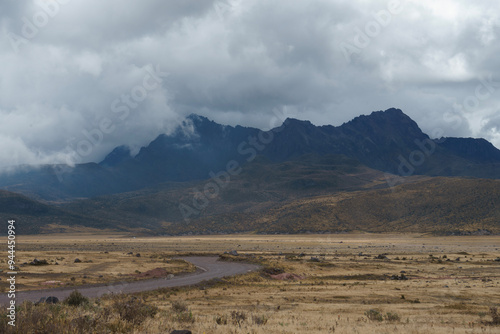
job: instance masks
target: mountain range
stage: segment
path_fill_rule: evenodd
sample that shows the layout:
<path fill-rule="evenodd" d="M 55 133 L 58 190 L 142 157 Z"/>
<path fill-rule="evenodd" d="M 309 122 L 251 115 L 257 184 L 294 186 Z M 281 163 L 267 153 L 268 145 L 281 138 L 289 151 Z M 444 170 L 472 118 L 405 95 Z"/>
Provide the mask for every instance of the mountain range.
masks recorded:
<path fill-rule="evenodd" d="M 165 234 L 193 233 L 254 232 L 277 233 L 313 231 L 334 232 L 354 230 L 383 231 L 401 226 L 406 231 L 417 231 L 471 233 L 477 229 L 500 232 L 499 217 L 500 150 L 484 139 L 460 138 L 429 138 L 413 120 L 397 108 L 361 116 L 339 126 L 316 126 L 307 121 L 287 118 L 279 127 L 266 131 L 248 127 L 220 125 L 202 116 L 191 114 L 173 134 L 159 136 L 133 156 L 126 146 L 117 147 L 100 162 L 81 164 L 71 167 L 63 165 L 23 166 L 14 172 L 0 175 L 0 214 L 24 218 L 26 233 L 67 230 L 75 226 Z M 471 209 L 470 205 L 485 209 L 479 212 Z"/>

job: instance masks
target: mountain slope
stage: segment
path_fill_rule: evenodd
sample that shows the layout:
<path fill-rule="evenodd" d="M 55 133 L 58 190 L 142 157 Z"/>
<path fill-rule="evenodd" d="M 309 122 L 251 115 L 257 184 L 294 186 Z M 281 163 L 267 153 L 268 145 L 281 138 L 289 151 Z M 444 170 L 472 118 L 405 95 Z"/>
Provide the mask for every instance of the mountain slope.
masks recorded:
<path fill-rule="evenodd" d="M 500 195 L 500 180 L 487 180 L 448 178 L 441 177 L 418 180 L 389 189 L 347 192 L 309 198 L 298 199 L 285 203 L 277 204 L 268 210 L 260 212 L 229 213 L 199 218 L 190 225 L 180 223 L 165 225 L 165 231 L 170 234 L 189 233 L 211 233 L 218 232 L 231 233 L 247 231 L 262 233 L 344 232 L 351 231 L 384 232 L 425 232 L 441 234 L 462 234 L 485 233 L 500 233 L 500 206 L 498 202 Z"/>
<path fill-rule="evenodd" d="M 361 165 L 357 161 L 341 156 L 329 156 L 307 155 L 298 160 L 280 163 L 273 163 L 262 157 L 240 168 L 239 173 L 229 174 L 219 173 L 210 180 L 186 183 L 167 183 L 143 190 L 73 202 L 62 206 L 67 210 L 81 214 L 89 213 L 93 216 L 108 219 L 119 217 L 123 224 L 134 224 L 141 222 L 158 226 L 163 222 L 183 222 L 195 220 L 201 217 L 237 212 L 260 212 L 268 209 L 277 203 L 286 202 L 294 199 L 323 194 L 327 194 L 386 186 L 384 174 Z"/>
<path fill-rule="evenodd" d="M 170 235 L 249 232 L 264 233 L 340 232 L 351 231 L 386 232 L 425 232 L 442 234 L 459 233 L 500 233 L 500 180 L 473 179 L 413 176 L 405 179 L 406 183 L 388 189 L 383 173 L 368 168 L 352 160 L 338 156 L 307 156 L 295 161 L 273 163 L 259 158 L 226 183 L 219 175 L 220 188 L 211 196 L 212 188 L 204 188 L 208 183 L 216 184 L 216 180 L 186 183 L 166 183 L 150 189 L 77 201 L 56 207 L 34 201 L 26 197 L 6 192 L 0 192 L 0 213 L 5 220 L 15 218 L 19 223 L 21 233 L 30 233 L 72 231 L 86 231 L 90 228 L 108 229 Z"/>
<path fill-rule="evenodd" d="M 484 139 L 458 138 L 442 138 L 438 141 L 431 140 L 414 121 L 397 108 L 372 113 L 367 116 L 360 116 L 340 126 L 316 126 L 307 121 L 288 119 L 279 127 L 267 132 L 252 128 L 227 126 L 218 124 L 202 116 L 190 115 L 172 135 L 160 135 L 133 158 L 127 147 L 117 147 L 100 163 L 81 164 L 74 167 L 59 166 L 25 167 L 12 174 L 0 174 L 0 187 L 6 190 L 23 193 L 33 198 L 54 201 L 107 195 L 153 187 L 160 183 L 193 181 L 208 179 L 211 172 L 216 173 L 225 170 L 228 162 L 235 161 L 241 165 L 261 155 L 274 162 L 292 161 L 308 154 L 325 155 L 342 155 L 356 160 L 370 168 L 403 176 L 416 175 L 445 176 L 468 176 L 484 178 L 500 178 L 500 151 Z"/>
<path fill-rule="evenodd" d="M 99 218 L 91 218 L 84 215 L 73 213 L 60 208 L 33 200 L 25 196 L 10 192 L 0 190 L 0 216 L 4 222 L 12 219 L 16 220 L 16 234 L 20 235 L 25 234 L 35 234 L 49 231 L 53 232 L 67 230 L 85 231 L 109 229 L 122 230 L 115 222 L 103 220 Z M 8 231 L 0 231 L 2 234 Z"/>

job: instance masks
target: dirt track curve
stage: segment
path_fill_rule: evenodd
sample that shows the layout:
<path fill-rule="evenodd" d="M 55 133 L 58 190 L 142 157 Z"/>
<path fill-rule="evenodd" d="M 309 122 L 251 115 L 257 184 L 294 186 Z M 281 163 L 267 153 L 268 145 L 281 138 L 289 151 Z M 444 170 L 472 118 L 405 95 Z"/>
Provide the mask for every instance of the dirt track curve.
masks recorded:
<path fill-rule="evenodd" d="M 72 291 L 76 289 L 84 295 L 91 298 L 99 297 L 109 293 L 130 293 L 153 290 L 166 287 L 176 287 L 196 284 L 202 281 L 245 273 L 259 268 L 259 266 L 245 263 L 217 261 L 218 257 L 183 257 L 183 259 L 194 264 L 199 269 L 194 273 L 180 276 L 169 279 L 161 278 L 130 282 L 113 283 L 108 285 L 99 285 L 76 287 L 72 287 L 16 292 L 15 300 L 17 305 L 26 300 L 37 301 L 43 297 L 54 296 L 61 300 L 67 297 Z M 0 295 L 0 305 L 6 305 L 11 301 L 5 292 Z"/>

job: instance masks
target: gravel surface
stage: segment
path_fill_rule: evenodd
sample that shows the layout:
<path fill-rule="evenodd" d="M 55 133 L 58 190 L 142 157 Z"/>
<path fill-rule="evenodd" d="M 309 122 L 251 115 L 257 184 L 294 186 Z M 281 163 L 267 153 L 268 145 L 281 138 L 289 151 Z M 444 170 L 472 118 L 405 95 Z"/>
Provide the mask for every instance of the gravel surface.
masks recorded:
<path fill-rule="evenodd" d="M 217 261 L 219 257 L 184 257 L 182 258 L 198 267 L 198 269 L 195 273 L 178 276 L 170 279 L 162 278 L 145 280 L 130 282 L 120 282 L 107 285 L 99 285 L 76 287 L 69 287 L 39 290 L 16 292 L 15 300 L 17 305 L 21 304 L 25 300 L 37 301 L 43 297 L 54 296 L 62 300 L 69 296 L 72 291 L 76 289 L 84 295 L 91 298 L 99 297 L 105 294 L 112 293 L 132 293 L 153 290 L 166 287 L 176 287 L 196 284 L 202 281 L 245 273 L 259 268 L 259 266 L 251 264 L 236 262 L 229 262 Z M 0 296 L 0 305 L 6 305 L 10 302 L 7 293 L 2 293 Z"/>

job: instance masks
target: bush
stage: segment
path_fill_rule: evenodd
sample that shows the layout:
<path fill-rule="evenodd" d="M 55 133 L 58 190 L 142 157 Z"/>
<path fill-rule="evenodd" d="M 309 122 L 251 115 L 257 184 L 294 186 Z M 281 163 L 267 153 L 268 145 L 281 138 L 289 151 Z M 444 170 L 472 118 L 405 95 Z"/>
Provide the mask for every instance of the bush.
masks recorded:
<path fill-rule="evenodd" d="M 489 312 L 490 310 L 490 315 L 492 318 L 492 325 L 500 325 L 500 314 L 498 313 L 498 309 L 495 307 L 490 307 Z"/>
<path fill-rule="evenodd" d="M 180 301 L 176 301 L 172 302 L 172 311 L 177 314 L 174 316 L 175 320 L 179 322 L 194 323 L 194 317 L 192 313 L 186 304 Z"/>
<path fill-rule="evenodd" d="M 81 294 L 78 290 L 74 290 L 63 302 L 71 306 L 77 306 L 84 305 L 89 303 L 89 299 Z"/>
<path fill-rule="evenodd" d="M 223 316 L 218 315 L 215 320 L 218 325 L 227 325 L 228 321 L 226 316 L 222 315 Z"/>
<path fill-rule="evenodd" d="M 377 310 L 373 309 L 371 309 L 367 311 L 366 310 L 365 315 L 369 320 L 374 321 L 383 321 L 383 317 L 381 313 Z"/>
<path fill-rule="evenodd" d="M 252 315 L 252 320 L 253 324 L 260 325 L 265 325 L 267 323 L 268 319 L 268 318 L 263 315 L 259 316 Z"/>
<path fill-rule="evenodd" d="M 400 316 L 396 313 L 394 313 L 388 312 L 384 317 L 386 321 L 391 322 L 395 322 L 400 321 Z"/>
<path fill-rule="evenodd" d="M 144 302 L 134 297 L 128 300 L 122 299 L 115 300 L 113 304 L 113 308 L 119 315 L 121 319 L 136 325 L 140 324 L 149 317 L 150 318 L 154 317 L 158 311 L 158 307 L 145 304 Z"/>
<path fill-rule="evenodd" d="M 188 308 L 186 304 L 180 301 L 176 301 L 172 302 L 172 311 L 176 313 L 188 312 Z"/>
<path fill-rule="evenodd" d="M 191 311 L 187 311 L 185 312 L 179 313 L 175 316 L 175 320 L 182 323 L 194 323 L 195 321 L 194 317 Z"/>
<path fill-rule="evenodd" d="M 234 324 L 239 326 L 240 328 L 241 326 L 241 325 L 247 318 L 247 314 L 242 311 L 232 311 L 231 313 L 231 317 L 233 321 Z"/>

